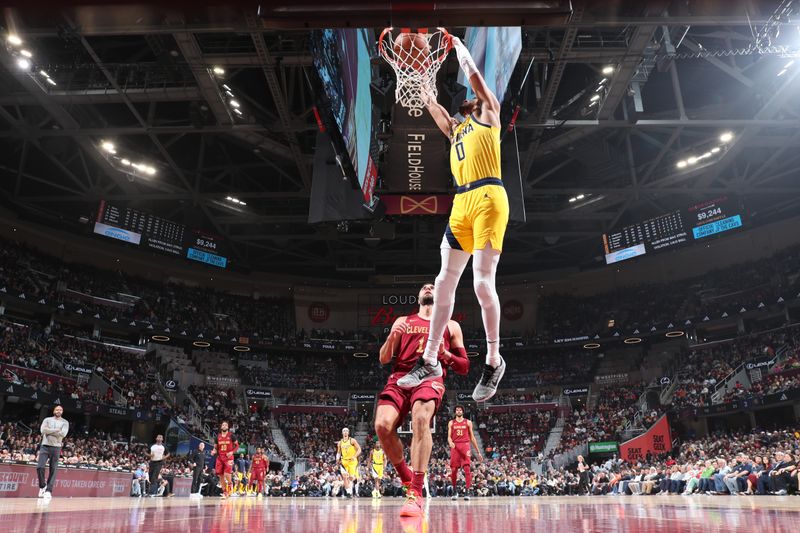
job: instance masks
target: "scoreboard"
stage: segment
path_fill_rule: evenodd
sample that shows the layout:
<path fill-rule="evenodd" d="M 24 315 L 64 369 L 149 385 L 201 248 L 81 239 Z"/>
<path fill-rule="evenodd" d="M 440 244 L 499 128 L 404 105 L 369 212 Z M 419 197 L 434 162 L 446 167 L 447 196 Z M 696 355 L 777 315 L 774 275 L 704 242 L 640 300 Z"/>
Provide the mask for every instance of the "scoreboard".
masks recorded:
<path fill-rule="evenodd" d="M 181 257 L 223 268 L 227 266 L 228 261 L 223 240 L 215 235 L 189 228 L 182 224 L 170 221 L 136 209 L 119 207 L 101 200 L 94 228 L 94 233 L 110 238 L 133 244 L 142 248 L 177 257 Z"/>
<path fill-rule="evenodd" d="M 742 227 L 744 220 L 744 210 L 739 199 L 723 196 L 681 209 L 635 224 L 623 228 L 616 232 L 603 235 L 603 242 L 606 259 L 606 263 L 610 264 L 690 242 Z"/>

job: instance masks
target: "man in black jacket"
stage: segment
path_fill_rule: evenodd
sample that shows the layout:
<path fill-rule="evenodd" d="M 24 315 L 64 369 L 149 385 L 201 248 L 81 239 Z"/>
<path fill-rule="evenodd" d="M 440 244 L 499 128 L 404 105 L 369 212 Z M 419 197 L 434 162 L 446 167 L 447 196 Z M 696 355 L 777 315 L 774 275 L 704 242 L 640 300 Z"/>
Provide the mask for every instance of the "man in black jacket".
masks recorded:
<path fill-rule="evenodd" d="M 202 498 L 202 495 L 200 491 L 200 485 L 206 460 L 204 449 L 206 443 L 200 442 L 197 449 L 193 454 L 191 458 L 191 462 L 193 467 L 193 477 L 190 497 L 197 497 Z"/>

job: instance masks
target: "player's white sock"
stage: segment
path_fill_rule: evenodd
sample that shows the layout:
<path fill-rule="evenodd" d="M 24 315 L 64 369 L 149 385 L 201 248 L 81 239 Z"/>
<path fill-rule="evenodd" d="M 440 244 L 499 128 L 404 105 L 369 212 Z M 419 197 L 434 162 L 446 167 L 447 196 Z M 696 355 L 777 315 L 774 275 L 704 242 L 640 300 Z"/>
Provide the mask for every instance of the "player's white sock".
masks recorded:
<path fill-rule="evenodd" d="M 456 288 L 466 265 L 471 255 L 461 250 L 456 250 L 445 246 L 441 250 L 441 269 L 435 280 L 433 312 L 430 322 L 429 335 L 423 356 L 426 363 L 435 365 L 438 358 L 439 347 L 446 326 L 452 315 L 454 304 Z"/>
<path fill-rule="evenodd" d="M 482 310 L 482 318 L 486 334 L 487 344 L 486 364 L 495 367 L 500 364 L 499 343 L 500 305 L 496 289 L 496 272 L 500 255 L 498 251 L 491 249 L 488 244 L 484 249 L 474 251 L 473 268 L 473 280 L 474 290 Z"/>

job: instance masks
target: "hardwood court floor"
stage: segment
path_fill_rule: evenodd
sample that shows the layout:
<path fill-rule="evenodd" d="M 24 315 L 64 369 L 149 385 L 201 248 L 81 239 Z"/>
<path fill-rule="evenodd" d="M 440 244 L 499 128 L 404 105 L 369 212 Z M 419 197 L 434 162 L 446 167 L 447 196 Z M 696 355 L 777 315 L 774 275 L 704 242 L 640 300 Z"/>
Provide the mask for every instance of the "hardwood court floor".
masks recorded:
<path fill-rule="evenodd" d="M 797 532 L 800 528 L 800 498 L 795 496 L 769 497 L 694 496 L 606 497 L 525 497 L 474 499 L 468 502 L 437 498 L 429 501 L 426 518 L 401 521 L 397 514 L 403 500 L 391 498 L 350 500 L 311 498 L 241 498 L 222 501 L 215 497 L 198 500 L 176 497 L 167 499 L 87 498 L 54 498 L 50 501 L 34 499 L 0 499 L 0 531 L 5 533 L 68 532 L 214 533 L 245 532 L 376 533 L 393 532 L 502 533 L 635 532 L 665 531 L 674 532 Z"/>

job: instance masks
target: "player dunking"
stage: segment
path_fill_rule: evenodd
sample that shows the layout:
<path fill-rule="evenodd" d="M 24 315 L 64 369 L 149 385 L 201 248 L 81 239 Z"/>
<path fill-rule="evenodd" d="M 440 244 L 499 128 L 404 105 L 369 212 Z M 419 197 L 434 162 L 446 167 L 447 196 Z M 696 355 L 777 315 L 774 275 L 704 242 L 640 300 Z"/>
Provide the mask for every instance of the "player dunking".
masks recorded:
<path fill-rule="evenodd" d="M 358 458 L 361 453 L 361 448 L 357 441 L 349 436 L 349 428 L 342 428 L 342 438 L 337 445 L 337 460 L 340 464 L 340 469 L 343 479 L 344 489 L 348 498 L 353 497 L 353 483 L 357 480 Z"/>
<path fill-rule="evenodd" d="M 442 372 L 439 376 L 422 382 L 410 390 L 398 387 L 398 380 L 411 370 L 423 351 L 429 332 L 430 319 L 435 300 L 433 284 L 425 284 L 418 293 L 419 309 L 417 314 L 397 318 L 387 339 L 380 350 L 380 363 L 386 364 L 394 360 L 393 370 L 384 389 L 380 394 L 376 414 L 375 429 L 386 455 L 393 465 L 404 485 L 408 487 L 407 499 L 400 512 L 401 517 L 423 516 L 422 495 L 424 479 L 432 449 L 431 420 L 435 415 L 445 391 Z M 463 344 L 463 335 L 458 322 L 449 320 L 443 331 L 444 341 L 440 345 L 440 353 L 437 357 L 446 366 L 463 375 L 468 374 L 469 364 Z M 405 461 L 402 442 L 396 432 L 397 427 L 401 425 L 410 412 L 412 419 L 411 470 Z"/>
<path fill-rule="evenodd" d="M 456 406 L 455 411 L 455 419 L 448 422 L 448 443 L 451 449 L 451 458 L 450 462 L 451 474 L 451 480 L 454 492 L 452 499 L 454 500 L 458 499 L 457 485 L 458 469 L 463 467 L 466 485 L 466 493 L 463 499 L 470 500 L 469 492 L 471 488 L 471 480 L 472 480 L 470 459 L 471 455 L 471 445 L 475 447 L 479 461 L 483 461 L 477 442 L 474 436 L 472 422 L 464 418 L 464 408 L 461 406 Z"/>
<path fill-rule="evenodd" d="M 233 489 L 232 477 L 235 451 L 238 450 L 239 444 L 235 441 L 233 436 L 229 431 L 229 426 L 227 422 L 222 422 L 217 438 L 217 442 L 212 450 L 211 454 L 217 456 L 215 464 L 215 471 L 223 486 L 222 498 L 227 498 Z"/>
<path fill-rule="evenodd" d="M 263 452 L 262 448 L 258 447 L 252 458 L 250 473 L 251 471 L 251 485 L 256 485 L 256 493 L 259 498 L 263 495 L 263 487 L 267 472 L 269 468 L 269 459 Z"/>
<path fill-rule="evenodd" d="M 495 287 L 496 273 L 509 215 L 508 199 L 501 178 L 499 102 L 478 71 L 468 50 L 458 38 L 453 37 L 452 41 L 460 65 L 477 97 L 463 102 L 458 112 L 467 119 L 460 123 L 428 94 L 426 106 L 438 126 L 451 141 L 450 158 L 451 171 L 457 183 L 457 188 L 448 225 L 441 246 L 441 269 L 435 281 L 434 305 L 429 334 L 423 355 L 416 367 L 397 383 L 399 387 L 413 389 L 423 381 L 440 377 L 443 371 L 437 359 L 443 332 L 452 314 L 457 286 L 471 255 L 473 256 L 473 276 L 474 290 L 482 310 L 482 317 L 486 335 L 487 351 L 483 373 L 473 392 L 474 401 L 486 401 L 494 395 L 507 366 L 499 353 L 500 304 Z"/>
<path fill-rule="evenodd" d="M 374 482 L 374 488 L 372 492 L 372 498 L 382 498 L 381 485 L 384 473 L 385 455 L 383 450 L 382 450 L 380 441 L 379 440 L 375 443 L 375 447 L 372 452 L 370 460 L 371 466 L 371 472 Z"/>

